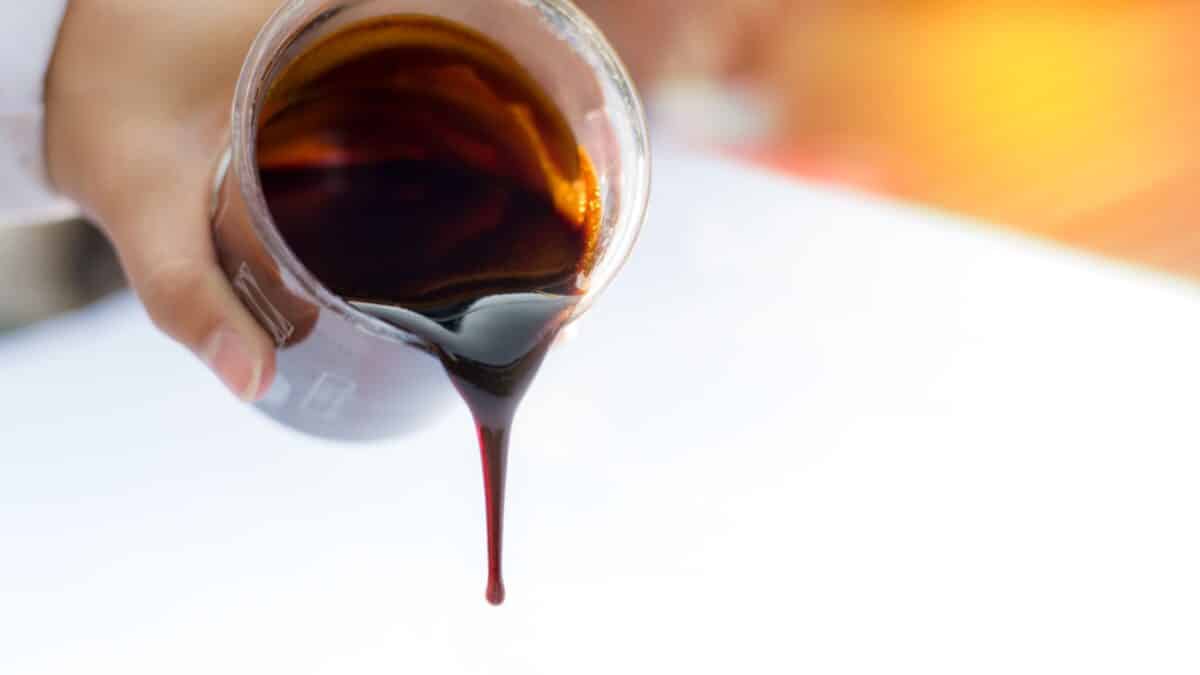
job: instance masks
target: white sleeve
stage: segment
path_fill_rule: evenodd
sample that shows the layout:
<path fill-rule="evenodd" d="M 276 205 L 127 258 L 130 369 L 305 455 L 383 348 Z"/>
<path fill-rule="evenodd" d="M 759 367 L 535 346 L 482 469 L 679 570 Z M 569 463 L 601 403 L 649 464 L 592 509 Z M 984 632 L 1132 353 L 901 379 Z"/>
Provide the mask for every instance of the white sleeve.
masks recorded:
<path fill-rule="evenodd" d="M 0 18 L 0 226 L 67 216 L 74 211 L 68 202 L 51 194 L 45 180 L 43 141 L 43 82 L 54 48 L 67 0 L 4 0 Z"/>

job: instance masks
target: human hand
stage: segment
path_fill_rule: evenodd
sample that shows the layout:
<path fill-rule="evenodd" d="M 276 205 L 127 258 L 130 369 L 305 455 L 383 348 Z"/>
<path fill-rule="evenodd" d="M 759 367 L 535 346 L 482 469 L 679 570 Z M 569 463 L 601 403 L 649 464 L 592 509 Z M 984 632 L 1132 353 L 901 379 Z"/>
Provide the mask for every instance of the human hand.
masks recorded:
<path fill-rule="evenodd" d="M 210 0 L 202 3 L 155 0 L 70 0 L 47 79 L 46 98 L 46 163 L 52 183 L 97 222 L 114 244 L 127 275 L 155 324 L 204 360 L 236 395 L 249 402 L 263 396 L 274 374 L 274 344 L 239 301 L 216 263 L 208 216 L 214 166 L 225 138 L 233 92 L 243 59 L 255 35 L 279 3 L 275 0 Z"/>

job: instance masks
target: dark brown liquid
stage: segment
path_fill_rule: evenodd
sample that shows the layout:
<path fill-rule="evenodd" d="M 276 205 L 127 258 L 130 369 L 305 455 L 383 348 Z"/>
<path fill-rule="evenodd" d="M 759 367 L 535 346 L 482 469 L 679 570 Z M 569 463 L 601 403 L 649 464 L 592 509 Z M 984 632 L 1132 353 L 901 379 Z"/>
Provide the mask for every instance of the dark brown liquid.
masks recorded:
<path fill-rule="evenodd" d="M 258 156 L 262 185 L 275 222 L 299 260 L 328 288 L 365 311 L 408 331 L 439 358 L 475 417 L 482 454 L 487 508 L 489 569 L 487 600 L 497 605 L 504 600 L 501 561 L 504 492 L 509 438 L 514 416 L 547 351 L 580 296 L 579 278 L 591 267 L 600 205 L 593 170 L 559 111 L 513 58 L 482 36 L 447 22 L 422 17 L 398 16 L 356 24 L 320 41 L 280 73 L 261 114 Z"/>

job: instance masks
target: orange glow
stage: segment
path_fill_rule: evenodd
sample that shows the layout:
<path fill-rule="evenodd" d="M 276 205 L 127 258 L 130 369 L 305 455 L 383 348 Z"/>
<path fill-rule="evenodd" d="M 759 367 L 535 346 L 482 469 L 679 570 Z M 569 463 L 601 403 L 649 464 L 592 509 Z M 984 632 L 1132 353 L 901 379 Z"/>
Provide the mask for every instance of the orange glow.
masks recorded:
<path fill-rule="evenodd" d="M 804 167 L 820 176 L 827 167 L 870 166 L 853 174 L 871 176 L 867 187 L 1200 277 L 1200 245 L 1183 246 L 1193 238 L 1191 220 L 1200 219 L 1200 203 L 1191 198 L 1200 177 L 1200 2 L 1028 3 L 930 3 L 881 1 L 837 9 L 801 11 L 796 19 L 782 22 L 765 62 L 767 86 L 782 101 L 783 147 L 803 148 L 808 157 L 771 163 Z"/>

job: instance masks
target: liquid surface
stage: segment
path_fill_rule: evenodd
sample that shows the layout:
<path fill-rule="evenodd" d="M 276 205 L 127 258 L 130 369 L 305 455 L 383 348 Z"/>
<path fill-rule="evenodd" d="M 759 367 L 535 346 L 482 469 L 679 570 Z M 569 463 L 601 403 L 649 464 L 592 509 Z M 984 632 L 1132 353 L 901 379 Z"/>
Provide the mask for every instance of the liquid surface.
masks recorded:
<path fill-rule="evenodd" d="M 325 286 L 360 309 L 410 332 L 442 362 L 475 417 L 484 468 L 489 558 L 488 601 L 498 605 L 505 597 L 501 568 L 505 476 L 512 420 L 548 349 L 581 294 L 580 282 L 595 254 L 600 203 L 593 169 L 560 112 L 520 65 L 502 49 L 469 29 L 428 17 L 396 16 L 355 24 L 321 40 L 279 73 L 261 113 L 258 153 L 261 183 L 276 225 L 297 257 Z"/>

